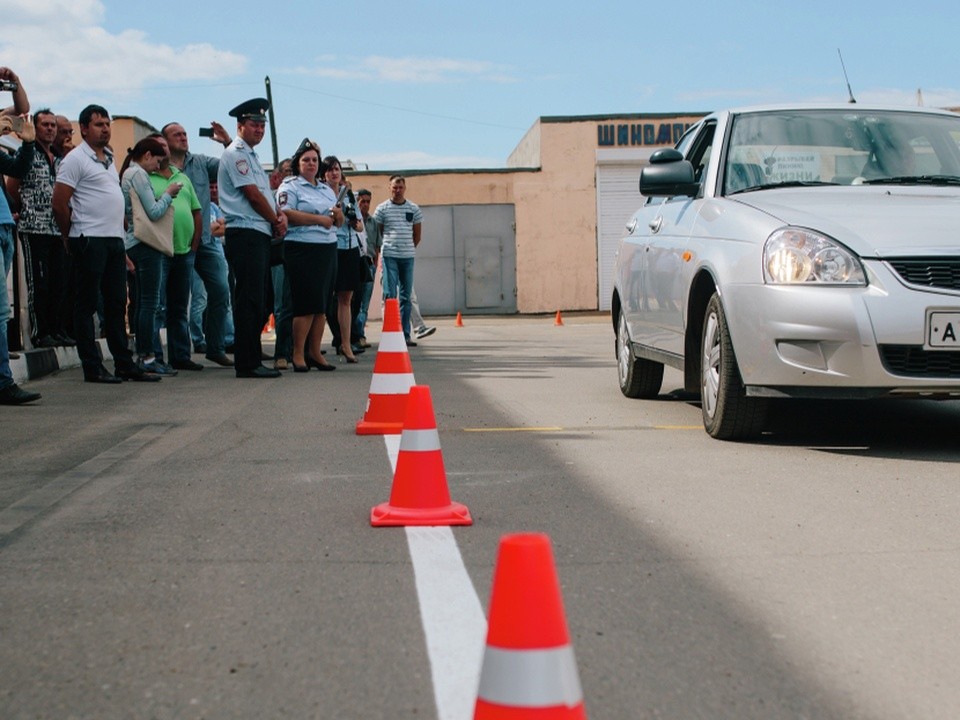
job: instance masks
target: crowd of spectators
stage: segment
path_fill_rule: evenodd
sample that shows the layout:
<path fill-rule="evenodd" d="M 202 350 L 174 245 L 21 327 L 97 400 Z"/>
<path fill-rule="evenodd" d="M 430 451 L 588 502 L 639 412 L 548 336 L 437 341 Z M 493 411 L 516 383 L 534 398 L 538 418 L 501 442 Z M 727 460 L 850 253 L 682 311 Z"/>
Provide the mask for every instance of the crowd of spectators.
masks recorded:
<path fill-rule="evenodd" d="M 367 347 L 366 325 L 376 269 L 383 256 L 385 297 L 399 297 L 408 345 L 417 345 L 411 334 L 413 255 L 420 238 L 421 210 L 404 197 L 404 177 L 391 177 L 391 197 L 371 212 L 371 191 L 354 191 L 335 155 L 322 156 L 319 144 L 308 139 L 268 177 L 254 149 L 263 137 L 268 103 L 257 97 L 230 110 L 238 125 L 235 138 L 213 121 L 208 135 L 225 147 L 220 158 L 192 153 L 183 126 L 174 121 L 115 157 L 109 111 L 91 104 L 78 116 L 81 141 L 74 146 L 73 123 L 45 107 L 32 113 L 21 79 L 10 68 L 0 68 L 0 91 L 10 91 L 14 102 L 0 113 L 0 132 L 18 137 L 0 152 L 0 246 L 4 263 L 0 295 L 0 404 L 21 405 L 41 398 L 14 383 L 9 363 L 7 282 L 18 237 L 27 292 L 22 342 L 28 348 L 76 347 L 86 382 L 118 385 L 125 380 L 151 382 L 206 367 L 191 357 L 191 349 L 216 365 L 233 368 L 237 377 L 279 377 L 282 371 L 334 370 L 320 344 L 329 324 L 333 349 L 342 362 L 354 364 Z M 266 367 L 260 335 L 272 314 L 276 332 L 272 368 Z M 105 367 L 97 338 L 105 338 L 115 364 L 113 373 Z M 421 338 L 433 332 L 420 319 L 413 335 Z"/>

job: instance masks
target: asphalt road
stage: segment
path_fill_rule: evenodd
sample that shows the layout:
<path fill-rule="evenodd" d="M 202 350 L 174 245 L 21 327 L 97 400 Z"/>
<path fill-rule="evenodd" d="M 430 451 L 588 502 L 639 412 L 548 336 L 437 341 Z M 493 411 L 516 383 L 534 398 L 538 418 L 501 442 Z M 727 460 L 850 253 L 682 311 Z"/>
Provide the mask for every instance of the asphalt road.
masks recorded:
<path fill-rule="evenodd" d="M 797 403 L 778 406 L 772 432 L 754 444 L 717 442 L 702 432 L 699 407 L 677 391 L 680 376 L 669 370 L 659 401 L 628 401 L 616 387 L 612 329 L 605 317 L 567 317 L 560 328 L 549 318 L 441 320 L 439 332 L 410 351 L 417 382 L 430 385 L 451 496 L 470 507 L 475 524 L 452 532 L 474 593 L 486 610 L 499 539 L 506 533 L 541 530 L 552 542 L 588 715 L 593 720 L 636 718 L 950 719 L 960 716 L 960 507 L 960 402 Z M 75 369 L 29 384 L 45 396 L 39 405 L 0 411 L 0 718 L 439 718 L 436 687 L 458 670 L 439 663 L 428 648 L 407 530 L 370 528 L 369 508 L 388 499 L 393 475 L 384 439 L 354 435 L 368 397 L 373 350 L 357 365 L 270 380 L 236 380 L 230 370 L 212 367 L 153 384 L 85 385 Z"/>

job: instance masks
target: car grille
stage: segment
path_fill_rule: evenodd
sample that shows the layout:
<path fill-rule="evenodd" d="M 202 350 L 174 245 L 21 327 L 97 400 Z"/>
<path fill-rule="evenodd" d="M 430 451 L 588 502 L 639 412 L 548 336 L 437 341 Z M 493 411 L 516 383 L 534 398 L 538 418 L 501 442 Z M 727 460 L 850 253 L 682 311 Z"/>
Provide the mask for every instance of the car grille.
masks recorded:
<path fill-rule="evenodd" d="M 902 376 L 917 377 L 960 378 L 960 351 L 925 351 L 922 346 L 908 345 L 880 345 L 880 355 L 885 368 L 891 373 Z"/>
<path fill-rule="evenodd" d="M 943 289 L 960 290 L 960 258 L 932 258 L 900 258 L 893 260 L 887 260 L 889 264 L 904 281 L 911 284 Z"/>

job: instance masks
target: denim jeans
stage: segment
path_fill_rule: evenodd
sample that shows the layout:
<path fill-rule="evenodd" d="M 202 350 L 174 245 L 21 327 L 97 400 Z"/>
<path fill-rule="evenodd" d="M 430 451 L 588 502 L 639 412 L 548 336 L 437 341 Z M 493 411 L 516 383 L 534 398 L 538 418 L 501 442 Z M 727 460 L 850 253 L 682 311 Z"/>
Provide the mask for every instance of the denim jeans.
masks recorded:
<path fill-rule="evenodd" d="M 369 311 L 369 306 L 372 296 L 375 282 L 363 282 L 359 292 L 355 293 L 356 305 L 356 311 L 353 323 L 352 337 L 357 339 L 366 337 L 365 332 L 365 328 Z"/>
<path fill-rule="evenodd" d="M 201 340 L 205 339 L 207 355 L 216 356 L 224 354 L 225 338 L 228 329 L 227 322 L 230 306 L 229 298 L 230 292 L 228 281 L 228 268 L 223 249 L 218 240 L 214 239 L 210 242 L 202 243 L 197 251 L 191 276 L 194 287 L 199 284 L 203 287 L 206 300 L 205 305 L 206 317 L 202 327 Z M 191 323 L 194 319 L 194 311 L 191 306 Z M 201 282 L 194 281 L 198 276 Z M 232 322 L 229 333 L 232 334 Z M 203 308 L 199 313 L 203 316 Z"/>
<path fill-rule="evenodd" d="M 191 293 L 189 317 L 189 324 L 191 339 L 194 347 L 205 345 L 206 341 L 203 329 L 203 316 L 206 309 L 208 297 L 202 280 L 195 270 L 191 278 Z"/>
<path fill-rule="evenodd" d="M 274 359 L 284 358 L 292 362 L 293 339 L 292 334 L 292 327 L 293 313 L 291 288 L 282 264 L 271 267 L 271 277 L 274 294 L 274 306 L 273 311 L 275 322 L 275 346 Z"/>
<path fill-rule="evenodd" d="M 143 243 L 136 243 L 127 252 L 135 267 L 137 293 L 136 314 L 133 325 L 136 341 L 136 352 L 140 358 L 154 354 L 155 320 L 160 303 L 162 272 L 164 257 L 162 253 Z"/>
<path fill-rule="evenodd" d="M 0 276 L 0 390 L 14 384 L 12 373 L 9 361 L 9 350 L 7 330 L 8 322 L 11 316 L 11 307 L 8 292 L 7 277 L 11 269 L 14 249 L 12 225 L 0 225 L 0 255 L 2 255 L 2 276 Z"/>
<path fill-rule="evenodd" d="M 159 332 L 161 326 L 165 324 L 167 331 L 169 362 L 174 363 L 182 363 L 190 361 L 191 348 L 188 316 L 191 278 L 194 268 L 195 253 L 191 252 L 170 257 L 162 256 L 163 262 L 162 283 L 166 291 L 165 310 L 161 310 L 163 317 L 155 313 L 154 348 L 157 357 L 163 358 Z"/>
<path fill-rule="evenodd" d="M 402 328 L 405 337 L 409 338 L 410 334 L 411 302 L 411 294 L 413 289 L 414 273 L 414 258 L 400 258 L 383 256 L 383 272 L 384 298 L 399 298 Z"/>

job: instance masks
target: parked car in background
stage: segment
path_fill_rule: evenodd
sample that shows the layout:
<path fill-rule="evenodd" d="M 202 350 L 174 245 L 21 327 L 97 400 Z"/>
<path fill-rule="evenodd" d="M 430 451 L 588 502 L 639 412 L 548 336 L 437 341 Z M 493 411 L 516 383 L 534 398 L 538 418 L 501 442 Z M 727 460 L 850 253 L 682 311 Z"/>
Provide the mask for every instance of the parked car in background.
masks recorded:
<path fill-rule="evenodd" d="M 773 106 L 716 112 L 690 128 L 674 149 L 657 150 L 640 174 L 640 192 L 647 200 L 629 221 L 617 255 L 612 303 L 619 386 L 628 398 L 655 398 L 660 392 L 665 364 L 682 370 L 685 390 L 700 393 L 704 428 L 717 439 L 744 439 L 763 431 L 771 398 L 960 397 L 960 116 L 941 110 L 845 106 Z"/>

